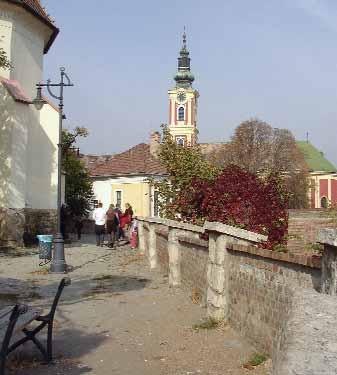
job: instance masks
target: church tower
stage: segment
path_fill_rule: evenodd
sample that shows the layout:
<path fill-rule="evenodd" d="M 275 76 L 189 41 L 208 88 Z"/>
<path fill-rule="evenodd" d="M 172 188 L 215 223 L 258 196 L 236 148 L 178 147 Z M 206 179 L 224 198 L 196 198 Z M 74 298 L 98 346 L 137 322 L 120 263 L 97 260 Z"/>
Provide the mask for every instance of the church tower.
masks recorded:
<path fill-rule="evenodd" d="M 199 93 L 192 86 L 194 79 L 194 77 L 190 69 L 190 58 L 186 43 L 186 34 L 184 30 L 183 37 L 183 43 L 178 60 L 178 70 L 174 78 L 176 82 L 176 86 L 172 89 L 168 91 L 169 99 L 169 120 L 168 127 L 171 135 L 178 144 L 185 146 L 190 146 L 196 144 L 197 140 L 197 108 Z"/>

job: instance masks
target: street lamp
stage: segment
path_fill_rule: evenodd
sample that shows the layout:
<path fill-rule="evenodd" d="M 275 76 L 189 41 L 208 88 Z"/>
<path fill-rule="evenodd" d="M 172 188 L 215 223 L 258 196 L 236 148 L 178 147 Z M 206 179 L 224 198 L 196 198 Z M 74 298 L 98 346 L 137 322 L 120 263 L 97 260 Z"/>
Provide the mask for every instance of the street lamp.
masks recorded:
<path fill-rule="evenodd" d="M 34 105 L 37 110 L 41 110 L 43 106 L 46 102 L 43 98 L 42 93 L 42 87 L 46 87 L 51 96 L 59 101 L 59 132 L 58 155 L 58 179 L 57 202 L 57 233 L 54 239 L 54 251 L 52 259 L 50 271 L 54 273 L 63 273 L 67 272 L 67 266 L 65 261 L 64 246 L 64 241 L 61 229 L 61 195 L 62 191 L 61 189 L 62 181 L 61 183 L 62 157 L 62 123 L 65 118 L 63 111 L 63 95 L 64 87 L 74 86 L 65 72 L 65 68 L 61 67 L 60 70 L 61 79 L 59 84 L 53 84 L 48 79 L 46 84 L 41 83 L 37 84 L 37 95 L 33 102 Z M 52 87 L 60 87 L 59 95 L 54 95 L 51 90 Z"/>

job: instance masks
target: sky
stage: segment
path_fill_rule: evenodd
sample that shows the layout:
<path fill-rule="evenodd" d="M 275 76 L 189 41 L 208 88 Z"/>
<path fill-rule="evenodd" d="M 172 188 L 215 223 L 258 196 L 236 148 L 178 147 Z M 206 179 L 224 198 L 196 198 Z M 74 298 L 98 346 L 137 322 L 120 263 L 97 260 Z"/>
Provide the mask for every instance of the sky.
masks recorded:
<path fill-rule="evenodd" d="M 116 1 L 112 0 L 41 0 L 61 31 L 45 60 L 45 79 L 59 80 L 59 67 L 64 66 L 75 86 L 65 91 L 66 127 L 83 126 L 89 128 L 90 136 L 79 143 L 82 152 L 94 154 L 110 154 L 123 151 L 141 142 L 148 142 L 150 133 L 160 129 L 160 124 L 168 122 L 168 89 L 173 87 L 183 29 L 186 25 L 188 47 L 190 51 L 191 69 L 196 78 L 194 84 L 200 94 L 198 114 L 199 142 L 224 142 L 229 140 L 237 126 L 243 121 L 255 117 L 267 122 L 274 127 L 290 129 L 298 140 L 304 140 L 308 131 L 310 141 L 337 165 L 337 2 L 333 0 L 189 0 L 182 1 L 134 0 Z"/>

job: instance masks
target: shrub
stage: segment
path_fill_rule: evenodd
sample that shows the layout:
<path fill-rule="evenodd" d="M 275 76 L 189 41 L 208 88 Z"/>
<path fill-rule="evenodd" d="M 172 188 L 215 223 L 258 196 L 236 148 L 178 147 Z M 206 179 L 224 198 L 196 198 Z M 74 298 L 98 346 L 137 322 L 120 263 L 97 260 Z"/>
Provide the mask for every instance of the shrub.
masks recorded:
<path fill-rule="evenodd" d="M 268 236 L 268 241 L 263 245 L 271 250 L 275 245 L 285 244 L 288 224 L 288 196 L 281 178 L 274 174 L 262 178 L 231 164 L 212 180 L 196 178 L 191 182 L 189 189 L 180 192 L 177 204 L 185 220 L 200 224 L 206 220 L 219 222 L 237 227 Z"/>

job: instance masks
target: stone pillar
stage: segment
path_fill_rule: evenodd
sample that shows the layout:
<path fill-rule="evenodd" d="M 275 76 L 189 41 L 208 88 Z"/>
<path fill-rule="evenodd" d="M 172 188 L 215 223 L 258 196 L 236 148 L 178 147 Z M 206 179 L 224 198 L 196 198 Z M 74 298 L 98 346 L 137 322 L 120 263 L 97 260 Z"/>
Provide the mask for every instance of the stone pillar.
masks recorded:
<path fill-rule="evenodd" d="M 178 235 L 179 231 L 175 229 L 169 228 L 168 241 L 169 266 L 169 285 L 173 287 L 179 286 L 181 283 L 180 256 L 180 251 L 179 246 Z"/>
<path fill-rule="evenodd" d="M 157 258 L 156 237 L 155 226 L 154 224 L 150 224 L 149 227 L 149 245 L 148 254 L 149 258 L 150 268 L 153 269 L 157 267 Z"/>
<path fill-rule="evenodd" d="M 324 245 L 324 249 L 322 259 L 322 264 L 321 287 L 321 292 L 326 294 L 333 295 L 337 295 L 337 229 L 323 229 L 319 231 L 318 242 Z"/>
<path fill-rule="evenodd" d="M 138 246 L 139 252 L 142 256 L 143 255 L 145 254 L 145 249 L 146 245 L 145 240 L 144 226 L 144 222 L 143 221 L 139 221 L 138 224 L 138 238 L 139 242 Z"/>
<path fill-rule="evenodd" d="M 228 315 L 228 289 L 227 285 L 228 271 L 227 272 L 228 264 L 226 261 L 227 252 L 226 245 L 228 238 L 226 235 L 222 235 L 218 233 L 210 232 L 209 235 L 209 260 L 207 274 L 208 287 L 207 294 L 207 314 L 211 319 L 220 320 L 227 319 Z"/>

